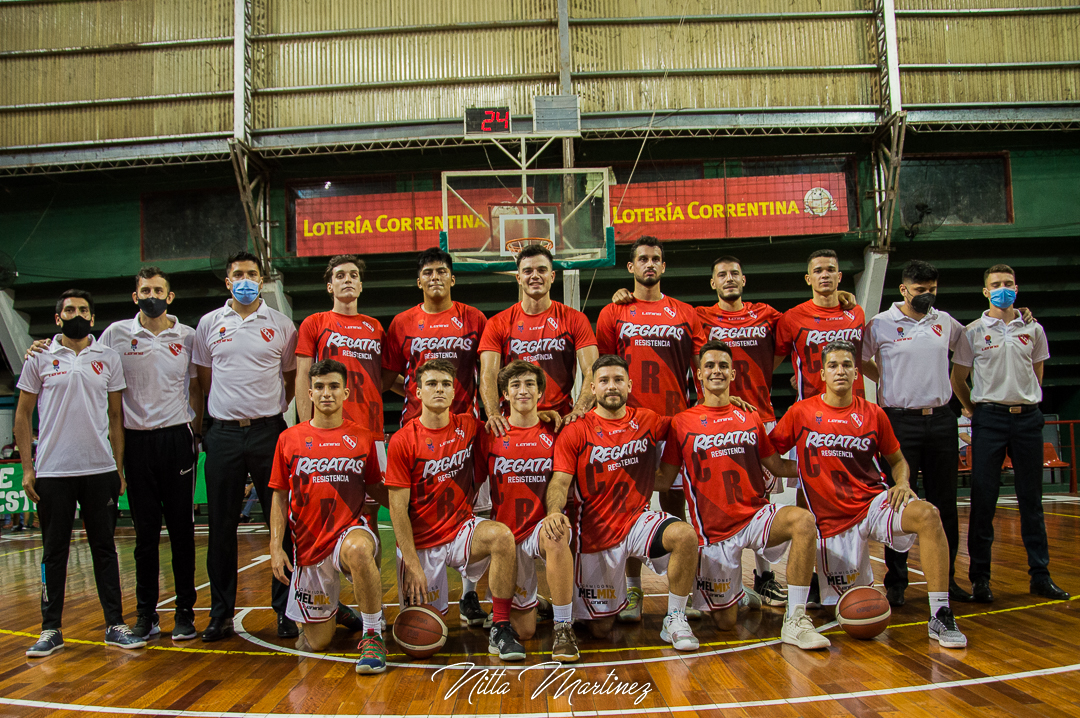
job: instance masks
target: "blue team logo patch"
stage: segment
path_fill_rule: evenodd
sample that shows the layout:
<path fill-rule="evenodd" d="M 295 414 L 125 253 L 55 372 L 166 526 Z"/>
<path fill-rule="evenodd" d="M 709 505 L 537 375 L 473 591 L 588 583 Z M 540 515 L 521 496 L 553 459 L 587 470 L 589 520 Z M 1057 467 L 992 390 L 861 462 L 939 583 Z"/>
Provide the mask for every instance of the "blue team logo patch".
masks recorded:
<path fill-rule="evenodd" d="M 708 418 L 706 414 L 701 414 L 699 418 L 700 418 L 700 422 L 703 427 L 706 427 L 708 422 Z"/>
<path fill-rule="evenodd" d="M 633 317 L 636 316 L 636 309 L 633 307 L 632 306 L 629 310 L 629 314 Z"/>
<path fill-rule="evenodd" d="M 137 349 L 138 343 L 137 339 L 133 338 L 132 339 L 130 343 L 130 346 L 133 351 Z"/>
<path fill-rule="evenodd" d="M 306 437 L 305 440 L 305 445 L 308 450 L 312 449 L 313 445 L 313 441 L 312 437 Z"/>
<path fill-rule="evenodd" d="M 990 346 L 992 342 L 992 336 L 988 334 L 983 337 L 987 346 Z"/>
<path fill-rule="evenodd" d="M 815 421 L 817 424 L 821 424 L 823 420 L 823 416 L 822 412 L 819 411 L 815 413 Z"/>
<path fill-rule="evenodd" d="M 902 338 L 904 335 L 904 331 L 903 327 L 897 327 L 897 330 L 898 336 Z"/>
<path fill-rule="evenodd" d="M 509 448 L 509 437 L 505 435 L 502 439 L 502 442 L 505 450 Z"/>

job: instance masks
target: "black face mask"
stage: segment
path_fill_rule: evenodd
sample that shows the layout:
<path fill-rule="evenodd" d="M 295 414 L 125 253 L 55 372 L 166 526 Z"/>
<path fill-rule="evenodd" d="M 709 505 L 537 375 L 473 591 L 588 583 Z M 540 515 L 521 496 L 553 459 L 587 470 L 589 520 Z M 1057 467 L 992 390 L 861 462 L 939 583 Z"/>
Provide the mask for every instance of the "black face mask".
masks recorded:
<path fill-rule="evenodd" d="M 84 339 L 89 335 L 91 327 L 90 319 L 80 316 L 76 316 L 70 319 L 66 319 L 62 320 L 61 330 L 64 336 L 73 340 L 80 340 Z"/>
<path fill-rule="evenodd" d="M 936 293 L 928 292 L 919 295 L 913 296 L 910 302 L 913 309 L 920 314 L 927 314 L 933 306 L 936 299 Z"/>
<path fill-rule="evenodd" d="M 147 297 L 138 299 L 138 305 L 141 311 L 147 316 L 152 319 L 160 316 L 167 311 L 167 300 L 153 297 Z"/>

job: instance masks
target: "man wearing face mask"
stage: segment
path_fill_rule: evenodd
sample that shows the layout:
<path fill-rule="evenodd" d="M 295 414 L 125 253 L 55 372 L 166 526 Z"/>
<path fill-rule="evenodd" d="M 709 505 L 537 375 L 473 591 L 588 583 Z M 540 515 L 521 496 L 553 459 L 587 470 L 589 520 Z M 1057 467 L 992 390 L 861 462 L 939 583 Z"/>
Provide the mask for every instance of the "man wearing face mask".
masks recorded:
<path fill-rule="evenodd" d="M 865 328 L 862 355 L 863 362 L 873 359 L 879 368 L 878 403 L 885 411 L 910 470 L 911 489 L 937 507 L 949 546 L 949 599 L 958 602 L 969 602 L 973 597 L 954 580 L 955 560 L 958 548 L 957 475 L 958 459 L 957 418 L 948 405 L 952 395 L 949 373 L 949 356 L 952 351 L 954 361 L 970 362 L 971 353 L 961 324 L 947 313 L 934 308 L 939 272 L 928 262 L 912 260 L 904 267 L 899 291 L 903 299 L 872 318 Z M 907 555 L 885 546 L 886 571 L 884 582 L 889 603 L 894 607 L 903 605 L 908 582 Z M 922 472 L 922 489 L 919 493 L 918 474 Z"/>
<path fill-rule="evenodd" d="M 39 640 L 25 652 L 28 657 L 43 657 L 65 647 L 61 630 L 68 560 L 77 503 L 91 552 L 95 581 L 106 621 L 105 643 L 129 649 L 145 647 L 145 640 L 134 636 L 124 622 L 118 563 L 114 540 L 118 499 L 125 491 L 121 392 L 126 385 L 119 355 L 89 334 L 94 320 L 93 299 L 89 292 L 73 289 L 65 291 L 56 304 L 56 323 L 63 333 L 55 336 L 46 351 L 34 354 L 26 363 L 16 385 L 21 392 L 15 418 L 14 435 L 19 447 L 32 446 L 32 415 L 36 405 L 39 411 L 39 442 L 36 457 L 28 450 L 22 451 L 23 487 L 28 497 L 37 503 L 43 537 L 41 604 L 42 630 Z"/>
<path fill-rule="evenodd" d="M 263 279 L 258 258 L 246 251 L 231 255 L 226 262 L 226 285 L 232 296 L 224 306 L 204 316 L 198 324 L 194 346 L 194 361 L 203 392 L 208 394 L 208 410 L 214 421 L 204 440 L 206 455 L 205 469 L 209 515 L 208 574 L 211 591 L 210 623 L 202 635 L 202 641 L 217 641 L 232 635 L 237 586 L 237 530 L 246 479 L 250 475 L 266 518 L 271 516 L 272 493 L 268 486 L 277 439 L 287 424 L 282 416 L 293 397 L 295 384 L 297 332 L 291 320 L 259 299 Z M 272 606 L 277 614 L 277 636 L 292 639 L 300 634 L 295 623 L 285 615 L 288 586 L 275 578 L 272 582 Z M 283 548 L 291 556 L 292 542 L 286 531 Z"/>
<path fill-rule="evenodd" d="M 1031 594 L 1054 600 L 1068 600 L 1069 594 L 1056 585 L 1050 577 L 1048 544 L 1042 506 L 1043 416 L 1038 404 L 1042 401 L 1043 364 L 1050 356 L 1043 326 L 1033 321 L 1025 324 L 1021 311 L 1014 307 L 1018 289 L 1013 268 L 1000 263 L 985 270 L 983 294 L 990 301 L 990 308 L 965 328 L 965 338 L 971 350 L 966 359 L 956 358 L 952 374 L 952 386 L 966 414 L 972 416 L 972 487 L 968 537 L 969 569 L 975 602 L 988 603 L 994 601 L 990 584 L 993 523 L 1000 485 L 1000 474 L 1007 450 L 1013 464 L 1015 487 L 1021 521 L 1021 535 L 1028 557 Z M 971 374 L 972 387 L 966 383 Z"/>

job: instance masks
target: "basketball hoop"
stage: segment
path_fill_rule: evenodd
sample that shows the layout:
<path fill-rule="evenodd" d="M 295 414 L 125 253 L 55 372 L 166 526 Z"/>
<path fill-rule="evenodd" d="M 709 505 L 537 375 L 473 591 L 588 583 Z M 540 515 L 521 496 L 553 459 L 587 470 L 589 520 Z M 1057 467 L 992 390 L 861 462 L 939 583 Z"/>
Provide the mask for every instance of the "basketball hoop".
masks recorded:
<path fill-rule="evenodd" d="M 515 239 L 507 240 L 503 243 L 506 251 L 514 255 L 518 254 L 528 246 L 533 245 L 540 245 L 550 252 L 554 253 L 554 244 L 549 238 L 535 237 L 525 237 Z"/>

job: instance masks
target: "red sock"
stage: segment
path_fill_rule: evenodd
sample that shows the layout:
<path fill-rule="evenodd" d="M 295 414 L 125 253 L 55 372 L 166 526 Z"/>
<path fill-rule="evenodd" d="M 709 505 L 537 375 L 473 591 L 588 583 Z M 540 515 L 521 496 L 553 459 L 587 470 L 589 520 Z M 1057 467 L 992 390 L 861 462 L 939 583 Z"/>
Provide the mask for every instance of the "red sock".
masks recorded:
<path fill-rule="evenodd" d="M 492 596 L 493 610 L 493 623 L 499 623 L 508 622 L 510 617 L 512 598 L 500 598 Z"/>

